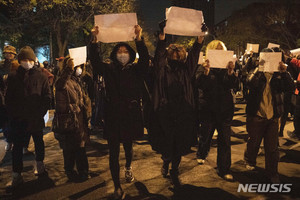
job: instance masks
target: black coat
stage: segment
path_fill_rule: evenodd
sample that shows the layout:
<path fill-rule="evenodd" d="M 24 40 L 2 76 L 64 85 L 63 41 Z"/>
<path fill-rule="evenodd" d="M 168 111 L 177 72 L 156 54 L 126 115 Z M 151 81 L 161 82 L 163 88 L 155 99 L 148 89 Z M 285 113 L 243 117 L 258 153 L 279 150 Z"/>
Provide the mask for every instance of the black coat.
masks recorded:
<path fill-rule="evenodd" d="M 202 45 L 197 42 L 196 41 L 193 47 L 189 53 L 185 63 L 168 64 L 166 50 L 166 41 L 159 41 L 157 47 L 154 59 L 154 65 L 155 71 L 153 97 L 153 104 L 154 108 L 149 131 L 149 139 L 153 149 L 167 156 L 172 156 L 175 148 L 179 154 L 183 155 L 189 152 L 190 148 L 193 144 L 196 136 L 196 118 L 194 108 L 194 97 L 192 84 L 192 80 L 194 77 L 197 66 L 199 55 Z"/>
<path fill-rule="evenodd" d="M 274 118 L 278 118 L 279 117 L 283 114 L 284 110 L 284 93 L 289 91 L 294 87 L 292 78 L 288 72 L 283 73 L 275 72 L 274 73 L 271 79 L 270 84 L 272 96 L 274 116 Z M 252 80 L 248 78 L 249 92 L 249 97 L 247 103 L 246 111 L 247 115 L 254 116 L 256 116 L 259 109 L 260 103 L 262 99 L 264 90 L 266 85 L 266 80 L 265 76 L 263 72 L 258 72 L 253 76 Z M 250 72 L 249 77 L 253 74 L 251 73 Z"/>
<path fill-rule="evenodd" d="M 105 81 L 106 97 L 104 108 L 104 138 L 118 139 L 122 142 L 135 140 L 143 136 L 144 132 L 141 101 L 143 89 L 143 77 L 149 64 L 149 56 L 147 48 L 143 40 L 141 41 L 136 41 L 136 45 L 139 56 L 138 63 L 133 63 L 136 55 L 135 51 L 126 43 L 121 43 L 115 46 L 110 57 L 112 61 L 110 64 L 102 62 L 98 53 L 96 44 L 91 44 L 90 49 L 90 59 L 95 75 L 99 74 L 103 76 Z M 116 58 L 116 53 L 120 46 L 126 46 L 129 51 L 130 57 L 129 64 L 123 67 Z"/>
<path fill-rule="evenodd" d="M 20 66 L 15 73 L 9 74 L 8 79 L 7 90 L 5 100 L 9 117 L 10 120 L 15 121 L 25 122 L 27 125 L 27 131 L 34 133 L 42 131 L 45 125 L 43 118 L 47 111 L 50 107 L 51 97 L 51 93 L 48 81 L 48 79 L 41 70 L 35 67 L 27 71 L 22 67 Z"/>
<path fill-rule="evenodd" d="M 197 78 L 195 82 L 196 100 L 196 106 L 198 114 L 198 119 L 200 122 L 206 120 L 211 120 L 212 116 L 216 116 L 220 122 L 221 121 L 232 118 L 234 113 L 234 105 L 232 93 L 232 90 L 238 88 L 239 84 L 238 78 L 234 75 L 228 75 L 227 70 L 223 69 L 211 69 L 207 76 L 203 74 L 197 75 Z"/>

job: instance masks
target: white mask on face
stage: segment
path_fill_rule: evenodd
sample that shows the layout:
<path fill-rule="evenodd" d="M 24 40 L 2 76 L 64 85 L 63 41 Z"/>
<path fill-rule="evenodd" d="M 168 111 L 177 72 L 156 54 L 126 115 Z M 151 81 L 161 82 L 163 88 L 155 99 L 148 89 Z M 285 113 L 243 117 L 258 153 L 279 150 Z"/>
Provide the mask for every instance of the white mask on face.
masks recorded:
<path fill-rule="evenodd" d="M 82 70 L 81 67 L 78 67 L 75 72 L 76 77 L 77 76 L 80 76 L 82 74 Z"/>
<path fill-rule="evenodd" d="M 21 61 L 20 65 L 26 70 L 31 70 L 29 69 L 33 68 L 34 64 L 34 62 L 29 62 L 31 61 L 25 62 L 27 61 Z"/>
<path fill-rule="evenodd" d="M 130 58 L 129 54 L 127 53 L 117 53 L 117 59 L 123 66 L 127 64 L 129 62 Z"/>

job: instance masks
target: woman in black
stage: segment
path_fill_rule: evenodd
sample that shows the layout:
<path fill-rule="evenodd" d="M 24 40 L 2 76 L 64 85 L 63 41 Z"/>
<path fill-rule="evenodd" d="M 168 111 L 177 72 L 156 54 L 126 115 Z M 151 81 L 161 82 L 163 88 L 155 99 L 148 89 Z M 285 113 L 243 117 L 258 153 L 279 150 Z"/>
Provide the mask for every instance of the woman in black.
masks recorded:
<path fill-rule="evenodd" d="M 106 93 L 106 99 L 104 109 L 104 137 L 108 140 L 109 152 L 109 158 L 110 168 L 115 188 L 114 197 L 119 198 L 123 197 L 124 193 L 120 185 L 119 172 L 120 168 L 119 163 L 120 143 L 123 143 L 126 158 L 125 171 L 125 178 L 127 182 L 132 182 L 134 179 L 131 169 L 132 153 L 132 141 L 143 136 L 144 130 L 142 116 L 141 101 L 143 90 L 143 77 L 149 63 L 149 57 L 147 48 L 141 35 L 142 33 L 142 28 L 136 24 L 135 29 L 136 40 L 135 41 L 137 51 L 139 55 L 139 59 L 137 63 L 133 63 L 137 54 L 127 43 L 120 43 L 116 45 L 110 55 L 111 63 L 103 63 L 98 53 L 96 36 L 99 32 L 96 26 L 92 31 L 94 38 L 90 47 L 90 60 L 95 73 L 103 76 L 105 81 Z"/>

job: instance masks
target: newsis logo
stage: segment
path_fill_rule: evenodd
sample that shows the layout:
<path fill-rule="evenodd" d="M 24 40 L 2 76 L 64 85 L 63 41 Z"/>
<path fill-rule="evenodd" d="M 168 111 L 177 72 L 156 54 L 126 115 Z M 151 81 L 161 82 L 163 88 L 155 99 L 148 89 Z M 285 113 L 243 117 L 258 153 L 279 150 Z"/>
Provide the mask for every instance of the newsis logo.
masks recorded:
<path fill-rule="evenodd" d="M 287 193 L 291 192 L 292 184 L 239 184 L 237 192 L 241 192 L 258 193 Z"/>

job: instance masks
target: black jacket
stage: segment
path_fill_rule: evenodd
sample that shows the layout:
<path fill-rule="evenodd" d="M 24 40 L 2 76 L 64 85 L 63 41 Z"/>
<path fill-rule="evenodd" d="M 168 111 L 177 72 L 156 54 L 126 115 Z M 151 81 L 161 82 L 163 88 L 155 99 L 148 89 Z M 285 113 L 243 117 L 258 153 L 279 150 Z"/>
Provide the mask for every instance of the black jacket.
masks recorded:
<path fill-rule="evenodd" d="M 138 63 L 132 63 L 135 59 L 136 55 L 135 51 L 126 43 L 120 43 L 114 47 L 110 57 L 112 61 L 111 63 L 104 63 L 99 56 L 97 44 L 90 44 L 90 58 L 91 64 L 94 69 L 94 76 L 98 74 L 103 76 L 105 81 L 106 96 L 104 116 L 104 134 L 105 138 L 118 139 L 122 141 L 130 141 L 142 137 L 144 133 L 141 102 L 143 87 L 143 77 L 149 64 L 149 56 L 147 48 L 143 40 L 141 41 L 136 41 L 136 45 L 139 56 Z M 116 58 L 117 51 L 120 46 L 126 46 L 130 55 L 130 63 L 123 67 Z"/>
<path fill-rule="evenodd" d="M 9 74 L 8 79 L 7 90 L 5 100 L 9 117 L 10 120 L 26 122 L 27 124 L 27 130 L 30 132 L 38 132 L 42 130 L 45 126 L 43 118 L 47 111 L 50 107 L 51 95 L 48 79 L 41 70 L 35 67 L 27 71 L 22 67 L 20 66 L 16 72 Z"/>
<path fill-rule="evenodd" d="M 283 114 L 284 108 L 284 93 L 289 91 L 294 87 L 293 85 L 293 81 L 289 73 L 287 72 L 282 73 L 276 72 L 274 72 L 270 82 L 271 91 L 272 95 L 273 107 L 274 114 L 273 118 L 277 118 L 281 116 Z M 249 90 L 249 97 L 247 103 L 246 111 L 247 115 L 252 116 L 256 116 L 259 109 L 261 100 L 262 100 L 263 94 L 266 84 L 266 80 L 265 76 L 263 72 L 257 72 L 253 77 L 252 79 L 246 79 L 248 80 Z M 251 73 L 250 72 L 249 77 L 253 74 Z"/>
<path fill-rule="evenodd" d="M 232 89 L 237 89 L 239 84 L 238 78 L 234 75 L 228 75 L 227 70 L 223 69 L 211 69 L 207 76 L 203 74 L 196 76 L 197 78 L 195 82 L 196 98 L 196 102 L 199 120 L 201 121 L 206 120 L 211 120 L 211 116 L 216 116 L 220 119 L 231 118 L 233 117 L 234 109 L 234 105 L 232 93 Z"/>
<path fill-rule="evenodd" d="M 196 41 L 189 53 L 185 63 L 168 63 L 167 59 L 166 42 L 160 40 L 157 45 L 154 61 L 154 72 L 153 103 L 154 111 L 151 119 L 149 131 L 149 138 L 153 149 L 167 156 L 171 156 L 174 151 L 174 144 L 179 154 L 183 155 L 189 152 L 190 148 L 193 144 L 196 136 L 196 117 L 194 109 L 195 104 L 194 101 L 194 92 L 192 82 L 196 72 L 199 55 L 202 45 L 197 42 Z"/>

